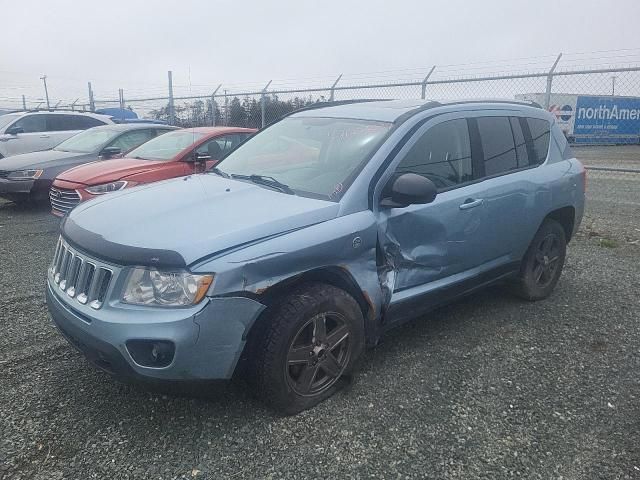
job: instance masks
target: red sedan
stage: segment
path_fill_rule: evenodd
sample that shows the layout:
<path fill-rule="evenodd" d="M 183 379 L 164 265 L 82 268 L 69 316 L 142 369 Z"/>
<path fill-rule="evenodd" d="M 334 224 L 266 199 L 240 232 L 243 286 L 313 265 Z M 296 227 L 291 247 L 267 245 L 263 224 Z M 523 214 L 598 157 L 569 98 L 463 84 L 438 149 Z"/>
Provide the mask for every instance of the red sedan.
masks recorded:
<path fill-rule="evenodd" d="M 252 129 L 229 127 L 203 127 L 173 131 L 152 139 L 128 153 L 125 158 L 94 162 L 70 169 L 58 175 L 51 186 L 50 197 L 53 215 L 62 216 L 81 202 L 94 198 L 99 195 L 120 190 L 138 185 L 196 173 L 211 166 L 257 130 Z"/>

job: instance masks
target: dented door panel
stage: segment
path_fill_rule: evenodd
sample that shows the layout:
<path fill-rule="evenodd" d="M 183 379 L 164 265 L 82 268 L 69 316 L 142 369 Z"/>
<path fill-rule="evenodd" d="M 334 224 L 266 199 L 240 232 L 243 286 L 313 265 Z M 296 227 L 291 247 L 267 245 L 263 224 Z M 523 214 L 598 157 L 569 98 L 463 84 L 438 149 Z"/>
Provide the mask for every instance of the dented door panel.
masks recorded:
<path fill-rule="evenodd" d="M 486 259 L 487 255 L 484 239 L 489 230 L 486 206 L 482 204 L 470 209 L 463 210 L 459 209 L 468 199 L 477 197 L 479 185 L 470 185 L 439 194 L 433 203 L 426 205 L 413 205 L 408 207 L 383 210 L 379 213 L 379 239 L 386 265 L 382 268 L 393 273 L 393 282 L 390 290 L 392 303 L 393 294 L 462 272 L 480 264 Z"/>

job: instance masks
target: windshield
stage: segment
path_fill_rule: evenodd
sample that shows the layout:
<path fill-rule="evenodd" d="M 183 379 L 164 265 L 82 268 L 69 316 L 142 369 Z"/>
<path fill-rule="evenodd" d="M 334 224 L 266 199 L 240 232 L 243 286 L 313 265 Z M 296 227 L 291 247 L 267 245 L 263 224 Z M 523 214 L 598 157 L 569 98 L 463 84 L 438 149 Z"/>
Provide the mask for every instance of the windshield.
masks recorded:
<path fill-rule="evenodd" d="M 100 128 L 98 129 L 89 129 L 75 135 L 64 141 L 54 148 L 54 150 L 61 151 L 79 153 L 98 153 L 102 147 L 121 132 Z"/>
<path fill-rule="evenodd" d="M 204 134 L 186 130 L 180 130 L 167 133 L 157 137 L 143 144 L 139 147 L 129 152 L 128 157 L 146 160 L 171 160 L 184 149 L 189 147 L 202 138 Z"/>
<path fill-rule="evenodd" d="M 325 118 L 289 117 L 264 130 L 242 145 L 218 164 L 217 171 L 227 175 L 249 176 L 254 175 L 263 176 L 287 186 L 295 193 L 336 201 L 342 196 L 369 157 L 385 137 L 392 125 L 390 123 L 337 118 Z"/>
<path fill-rule="evenodd" d="M 4 115 L 0 115 L 0 129 L 3 129 L 11 123 L 17 119 L 21 117 L 21 114 L 6 114 Z"/>

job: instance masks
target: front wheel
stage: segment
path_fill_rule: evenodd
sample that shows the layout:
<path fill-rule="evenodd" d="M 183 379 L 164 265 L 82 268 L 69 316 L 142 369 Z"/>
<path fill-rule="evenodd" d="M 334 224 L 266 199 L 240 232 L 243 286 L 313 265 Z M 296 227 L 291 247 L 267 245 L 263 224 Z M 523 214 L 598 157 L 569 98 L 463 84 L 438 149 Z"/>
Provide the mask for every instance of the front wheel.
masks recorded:
<path fill-rule="evenodd" d="M 312 407 L 334 394 L 344 383 L 344 377 L 351 373 L 364 345 L 363 315 L 357 302 L 346 292 L 333 286 L 321 284 L 311 284 L 302 287 L 290 294 L 270 312 L 261 325 L 253 346 L 251 372 L 258 397 L 280 413 L 291 415 Z"/>
<path fill-rule="evenodd" d="M 532 301 L 540 300 L 548 297 L 556 286 L 562 271 L 566 255 L 566 236 L 563 227 L 556 221 L 552 219 L 547 219 L 543 223 L 534 237 L 522 261 L 519 275 L 514 287 L 515 293 L 522 298 Z"/>

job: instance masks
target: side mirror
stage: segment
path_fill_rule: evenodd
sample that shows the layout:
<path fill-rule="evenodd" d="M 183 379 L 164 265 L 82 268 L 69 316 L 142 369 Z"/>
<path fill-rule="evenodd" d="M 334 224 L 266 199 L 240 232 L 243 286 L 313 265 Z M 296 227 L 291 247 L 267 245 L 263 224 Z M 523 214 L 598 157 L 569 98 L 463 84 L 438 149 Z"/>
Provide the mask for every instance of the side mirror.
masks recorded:
<path fill-rule="evenodd" d="M 437 188 L 433 182 L 427 178 L 417 174 L 411 173 L 406 173 L 392 179 L 389 184 L 385 187 L 384 196 L 381 202 L 381 206 L 393 208 L 400 208 L 415 204 L 427 204 L 433 202 L 437 194 Z"/>
<path fill-rule="evenodd" d="M 195 163 L 204 162 L 211 159 L 212 158 L 208 155 L 203 153 L 199 153 L 195 151 L 185 159 L 186 161 Z"/>
<path fill-rule="evenodd" d="M 5 132 L 6 134 L 11 135 L 16 135 L 22 133 L 24 133 L 24 131 L 23 127 L 17 126 L 11 126 L 13 127 L 9 127 Z"/>
<path fill-rule="evenodd" d="M 120 154 L 121 154 L 121 149 L 118 147 L 105 147 L 101 152 L 101 156 L 105 158 L 111 158 Z"/>

